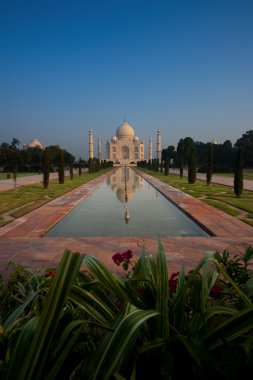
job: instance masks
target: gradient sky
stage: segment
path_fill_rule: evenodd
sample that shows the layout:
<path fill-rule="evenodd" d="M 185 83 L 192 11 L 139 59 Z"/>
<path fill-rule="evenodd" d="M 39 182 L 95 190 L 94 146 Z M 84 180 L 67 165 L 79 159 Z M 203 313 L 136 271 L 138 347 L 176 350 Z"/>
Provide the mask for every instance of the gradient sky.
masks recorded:
<path fill-rule="evenodd" d="M 162 146 L 177 145 L 179 139 L 190 135 L 195 141 L 209 142 L 214 138 L 223 143 L 227 138 L 233 143 L 247 131 L 253 128 L 253 0 L 82 0 L 62 1 L 46 0 L 1 0 L 0 8 L 0 142 L 10 142 L 14 136 L 23 144 L 35 138 L 45 145 L 59 145 L 78 157 L 88 158 L 88 129 L 93 128 L 95 142 L 99 136 L 102 140 L 102 145 L 115 134 L 116 129 L 123 121 L 124 117 L 134 127 L 136 135 L 144 139 L 147 148 L 150 136 L 155 141 L 157 128 L 161 129 Z"/>

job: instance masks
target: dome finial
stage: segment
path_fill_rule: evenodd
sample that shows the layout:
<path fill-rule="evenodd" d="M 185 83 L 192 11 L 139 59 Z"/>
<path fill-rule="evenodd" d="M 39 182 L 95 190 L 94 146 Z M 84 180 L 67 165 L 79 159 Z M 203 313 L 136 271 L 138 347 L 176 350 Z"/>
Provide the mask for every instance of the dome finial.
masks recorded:
<path fill-rule="evenodd" d="M 124 115 L 124 124 L 126 121 L 126 117 Z"/>

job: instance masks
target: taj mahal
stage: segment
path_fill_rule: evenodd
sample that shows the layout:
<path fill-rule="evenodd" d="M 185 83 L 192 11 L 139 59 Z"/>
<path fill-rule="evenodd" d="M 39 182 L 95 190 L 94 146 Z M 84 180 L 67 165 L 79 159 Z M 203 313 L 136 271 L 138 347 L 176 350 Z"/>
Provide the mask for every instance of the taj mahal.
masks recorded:
<path fill-rule="evenodd" d="M 116 130 L 116 134 L 111 137 L 111 140 L 106 142 L 106 155 L 105 159 L 108 161 L 113 161 L 114 164 L 127 165 L 135 164 L 139 161 L 147 160 L 151 160 L 154 158 L 161 160 L 161 134 L 159 129 L 157 132 L 156 155 L 153 158 L 152 138 L 149 138 L 148 154 L 146 156 L 145 149 L 145 145 L 143 140 L 140 140 L 138 136 L 136 136 L 134 130 L 132 126 L 124 120 L 124 121 Z M 91 128 L 89 131 L 89 158 L 92 159 L 94 158 L 94 153 L 93 132 Z M 101 150 L 101 140 L 102 139 L 98 138 L 97 151 L 97 158 L 101 160 L 102 159 Z"/>

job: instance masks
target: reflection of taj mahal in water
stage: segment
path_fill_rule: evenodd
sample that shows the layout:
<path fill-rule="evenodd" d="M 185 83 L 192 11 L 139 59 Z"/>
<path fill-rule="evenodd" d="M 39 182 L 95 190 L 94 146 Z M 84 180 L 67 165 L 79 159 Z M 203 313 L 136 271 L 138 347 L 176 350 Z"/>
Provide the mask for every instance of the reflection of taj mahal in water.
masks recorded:
<path fill-rule="evenodd" d="M 143 178 L 130 168 L 126 166 L 119 169 L 112 175 L 107 179 L 107 183 L 116 194 L 116 196 L 120 203 L 124 204 L 125 210 L 125 222 L 128 224 L 130 217 L 129 212 L 127 207 L 127 203 L 132 200 L 135 192 L 137 192 L 140 187 L 143 186 Z"/>
<path fill-rule="evenodd" d="M 122 203 L 126 203 L 132 199 L 134 194 L 143 184 L 143 178 L 130 168 L 126 167 L 119 170 L 119 169 L 112 175 L 107 179 L 107 183 L 116 194 L 117 199 Z"/>
<path fill-rule="evenodd" d="M 153 156 L 152 151 L 152 138 L 149 139 L 149 146 L 148 155 L 145 155 L 145 146 L 143 140 L 139 140 L 139 138 L 135 135 L 133 127 L 125 121 L 119 126 L 116 131 L 116 135 L 112 136 L 111 141 L 106 141 L 106 160 L 112 161 L 116 164 L 127 165 L 131 164 L 135 164 L 139 161 L 145 160 L 152 160 Z M 156 155 L 155 158 L 161 159 L 161 137 L 160 130 L 158 130 L 157 133 Z M 94 158 L 93 133 L 91 128 L 89 134 L 89 158 Z M 98 141 L 97 158 L 101 160 L 101 141 L 99 137 Z"/>

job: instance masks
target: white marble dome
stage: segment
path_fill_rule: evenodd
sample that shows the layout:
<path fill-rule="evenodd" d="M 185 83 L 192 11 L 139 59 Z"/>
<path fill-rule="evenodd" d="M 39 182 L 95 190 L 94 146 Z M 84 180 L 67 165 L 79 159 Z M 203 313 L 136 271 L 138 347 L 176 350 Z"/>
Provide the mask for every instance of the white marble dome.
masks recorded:
<path fill-rule="evenodd" d="M 133 139 L 134 135 L 134 129 L 126 122 L 125 122 L 119 126 L 116 131 L 116 135 L 118 139 Z"/>
<path fill-rule="evenodd" d="M 35 139 L 31 141 L 27 144 L 28 149 L 29 148 L 35 148 L 44 149 L 44 147 L 40 142 L 39 140 Z"/>
<path fill-rule="evenodd" d="M 112 142 L 117 142 L 117 137 L 116 136 L 112 136 L 111 141 Z"/>
<path fill-rule="evenodd" d="M 134 139 L 132 139 L 136 142 L 139 142 L 139 137 L 138 136 L 134 136 Z"/>

